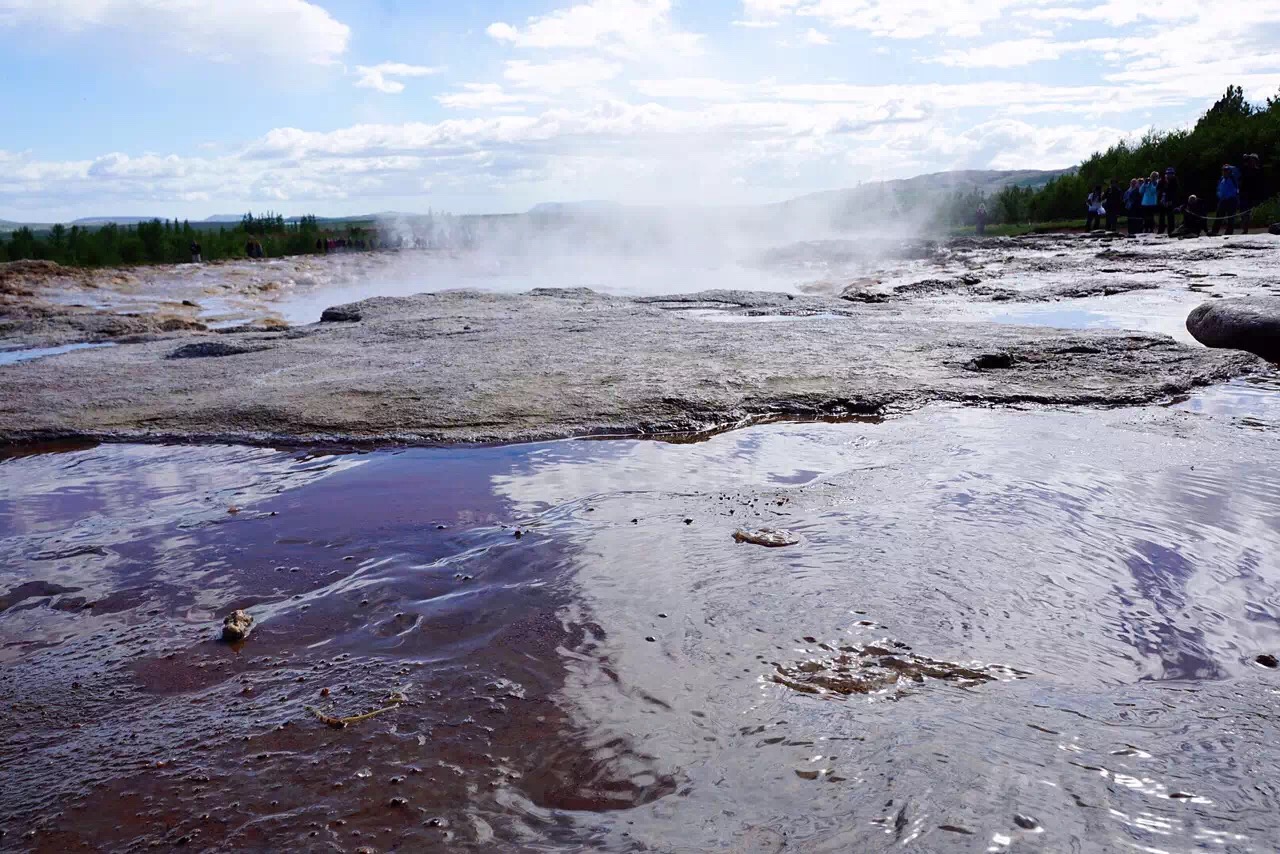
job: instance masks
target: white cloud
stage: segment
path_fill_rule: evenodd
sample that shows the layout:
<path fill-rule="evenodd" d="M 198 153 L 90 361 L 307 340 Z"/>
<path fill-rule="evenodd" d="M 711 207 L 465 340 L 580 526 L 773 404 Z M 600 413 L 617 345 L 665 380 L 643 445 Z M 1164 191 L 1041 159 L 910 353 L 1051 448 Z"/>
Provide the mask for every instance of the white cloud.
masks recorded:
<path fill-rule="evenodd" d="M 495 108 L 512 108 L 523 109 L 526 105 L 547 103 L 548 97 L 526 93 L 513 93 L 506 91 L 500 83 L 465 83 L 460 91 L 438 96 L 437 100 L 441 105 L 451 109 L 480 110 Z"/>
<path fill-rule="evenodd" d="M 232 155 L 197 157 L 109 154 L 87 161 L 40 161 L 27 154 L 0 154 L 0 199 L 36 197 L 65 200 L 91 197 L 104 208 L 131 200 L 174 201 L 196 199 L 267 202 L 300 210 L 328 201 L 401 196 L 407 187 L 431 186 L 434 193 L 556 195 L 614 195 L 626 200 L 696 201 L 736 187 L 772 198 L 865 180 L 957 167 L 1066 166 L 1126 131 L 1097 124 L 1042 127 L 1011 119 L 993 120 L 957 135 L 936 114 L 917 103 L 868 94 L 859 102 L 752 100 L 698 104 L 691 109 L 611 100 L 580 110 L 550 106 L 529 115 L 494 115 L 429 123 L 356 125 L 329 132 L 277 128 Z"/>
<path fill-rule="evenodd" d="M 544 63 L 536 63 L 525 60 L 511 60 L 506 63 L 503 77 L 509 82 L 519 87 L 557 94 L 568 91 L 593 88 L 617 78 L 624 68 L 617 62 L 591 57 L 556 60 Z"/>
<path fill-rule="evenodd" d="M 145 39 L 153 49 L 167 49 L 224 63 L 266 60 L 287 63 L 333 64 L 347 51 L 351 30 L 319 6 L 304 0 L 221 0 L 208 4 L 182 0 L 0 0 L 0 26 L 25 27 L 69 33 L 99 30 Z"/>
<path fill-rule="evenodd" d="M 723 43 L 682 30 L 676 10 L 707 10 L 684 0 L 560 0 L 559 9 L 528 20 L 493 23 L 474 45 L 489 52 L 471 66 L 498 69 L 434 96 L 446 119 L 396 124 L 353 124 L 324 113 L 326 132 L 280 127 L 252 140 L 220 139 L 214 147 L 172 155 L 133 150 L 59 161 L 28 153 L 0 153 L 0 207 L 93 199 L 94 210 L 156 209 L 140 202 L 207 201 L 212 208 L 264 200 L 299 212 L 332 199 L 347 202 L 399 197 L 429 187 L 435 207 L 450 207 L 449 196 L 471 199 L 466 209 L 510 209 L 512 198 L 614 197 L 624 201 L 711 199 L 727 187 L 757 200 L 950 168 L 1052 168 L 1070 165 L 1125 135 L 1193 120 L 1230 83 L 1242 84 L 1253 101 L 1276 92 L 1280 69 L 1280 0 L 1194 0 L 1162 5 L 1122 0 L 999 0 L 940 3 L 911 0 L 750 0 L 706 29 Z M 346 28 L 303 0 L 256 1 L 224 0 L 210 15 L 217 39 L 171 24 L 174 7 L 197 0 L 0 0 L 0 26 L 122 31 L 147 36 L 173 28 L 179 50 L 211 58 L 257 57 L 328 62 L 346 54 Z M 353 66 L 355 85 L 393 94 L 438 69 L 400 62 Z M 305 36 L 294 46 L 291 26 L 265 23 L 260 12 L 309 8 L 342 29 L 340 41 Z M 842 43 L 841 51 L 768 51 L 784 33 L 793 45 Z M 265 48 L 233 28 L 243 27 L 272 42 Z M 1011 71 L 1037 62 L 1036 76 Z"/>
<path fill-rule="evenodd" d="M 700 49 L 701 36 L 676 29 L 671 21 L 672 0 L 590 0 L 543 16 L 530 19 L 522 29 L 505 22 L 495 22 L 485 30 L 492 39 L 522 48 L 547 49 L 590 49 L 626 56 L 663 51 L 686 55 L 697 54 Z"/>
<path fill-rule="evenodd" d="M 979 35 L 987 24 L 1001 20 L 1010 9 L 1018 6 L 1047 3 L 1052 0 L 948 0 L 942 3 L 935 0 L 743 0 L 743 13 L 748 21 L 767 21 L 792 16 L 815 18 L 830 27 L 864 30 L 876 36 L 900 39 L 914 39 L 940 33 L 955 36 L 969 37 Z"/>
<path fill-rule="evenodd" d="M 368 88 L 389 94 L 398 94 L 404 91 L 406 84 L 391 78 L 402 77 L 422 77 L 441 73 L 444 68 L 411 65 L 402 63 L 387 62 L 374 66 L 356 66 L 357 80 L 354 85 L 361 88 Z"/>
<path fill-rule="evenodd" d="M 948 66 L 968 68 L 1008 68 L 1024 66 L 1036 62 L 1056 60 L 1068 52 L 1089 49 L 1087 43 L 1081 42 L 1072 44 L 1052 41 L 1042 38 L 1027 38 L 1000 42 L 964 50 L 951 50 L 935 57 L 931 61 Z"/>

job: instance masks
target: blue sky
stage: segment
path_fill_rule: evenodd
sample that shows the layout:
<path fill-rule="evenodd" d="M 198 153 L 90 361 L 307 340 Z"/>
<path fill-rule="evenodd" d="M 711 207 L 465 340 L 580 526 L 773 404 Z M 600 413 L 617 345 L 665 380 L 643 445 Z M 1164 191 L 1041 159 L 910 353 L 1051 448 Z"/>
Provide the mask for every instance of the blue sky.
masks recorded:
<path fill-rule="evenodd" d="M 1122 136 L 1189 123 L 1231 82 L 1257 101 L 1280 90 L 1280 0 L 1142 0 L 698 0 L 503 0 L 467 3 L 421 0 L 0 0 L 0 65 L 6 120 L 0 128 L 0 218 L 43 222 L 96 214 L 201 217 L 251 209 L 328 215 L 386 210 L 517 211 L 548 200 L 607 199 L 638 203 L 753 203 L 876 180 L 956 168 L 1055 168 L 1068 166 Z"/>

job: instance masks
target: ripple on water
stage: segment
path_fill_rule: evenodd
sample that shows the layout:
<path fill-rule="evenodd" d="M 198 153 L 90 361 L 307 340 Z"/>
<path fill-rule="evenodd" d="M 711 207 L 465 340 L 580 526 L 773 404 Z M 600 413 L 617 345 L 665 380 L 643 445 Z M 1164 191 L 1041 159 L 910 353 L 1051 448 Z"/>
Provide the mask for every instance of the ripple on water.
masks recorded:
<path fill-rule="evenodd" d="M 1280 373 L 1271 371 L 1264 373 L 1246 376 L 1199 390 L 1175 405 L 1177 409 L 1212 417 L 1229 419 L 1244 427 L 1260 430 L 1273 430 L 1280 426 Z"/>
<path fill-rule="evenodd" d="M 1158 407 L 1137 413 L 1006 412 L 938 407 L 883 423 L 764 425 L 689 444 L 625 441 L 339 454 L 225 447 L 94 446 L 0 460 L 0 602 L 2 768 L 22 768 L 0 793 L 5 837 L 46 849 L 186 843 L 206 847 L 430 847 L 706 851 L 777 850 L 778 839 L 807 850 L 927 850 L 953 844 L 1068 850 L 1266 848 L 1280 792 L 1266 784 L 1280 759 L 1271 711 L 1278 684 L 1258 656 L 1280 652 L 1280 467 L 1268 433 Z M 237 648 L 216 641 L 222 615 L 238 607 L 255 615 L 254 633 Z M 801 541 L 783 550 L 735 545 L 736 530 L 788 529 Z M 336 729 L 310 712 L 341 719 L 387 710 Z"/>

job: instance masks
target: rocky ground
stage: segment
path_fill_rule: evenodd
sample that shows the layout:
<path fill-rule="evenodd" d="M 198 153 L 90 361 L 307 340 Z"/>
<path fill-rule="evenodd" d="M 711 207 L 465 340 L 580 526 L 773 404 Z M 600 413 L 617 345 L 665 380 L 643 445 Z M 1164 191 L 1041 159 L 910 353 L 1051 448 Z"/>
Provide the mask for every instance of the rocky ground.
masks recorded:
<path fill-rule="evenodd" d="M 281 259 L 98 269 L 73 268 L 46 261 L 25 261 L 0 264 L 0 349 L 57 347 L 69 344 L 136 340 L 141 336 L 182 331 L 200 331 L 246 325 L 285 325 L 281 303 L 295 293 L 358 279 L 390 263 L 391 257 L 366 253 Z"/>
<path fill-rule="evenodd" d="M 1055 236 L 906 244 L 887 258 L 868 258 L 865 245 L 836 240 L 796 245 L 757 260 L 792 285 L 789 292 L 716 291 L 616 297 L 581 288 L 537 289 L 521 294 L 462 291 L 375 298 L 329 308 L 321 322 L 288 327 L 272 311 L 253 266 L 229 265 L 151 271 L 72 273 L 52 267 L 7 271 L 0 340 L 14 348 L 111 341 L 119 344 L 0 368 L 0 437 L 9 442 L 63 437 L 127 439 L 233 439 L 237 441 L 444 442 L 504 441 L 608 433 L 628 434 L 715 429 L 760 419 L 878 413 L 943 400 L 988 404 L 1137 405 L 1262 368 L 1262 360 L 1240 352 L 1187 346 L 1166 336 L 1102 328 L 1054 329 L 1050 325 L 1121 325 L 1042 322 L 986 322 L 993 311 L 1121 305 L 1178 320 L 1205 298 L 1266 294 L 1277 280 L 1279 241 L 1265 235 L 1216 241 Z M 251 308 L 234 323 L 202 320 L 197 300 L 176 298 L 199 286 L 234 293 Z M 67 300 L 70 291 L 114 293 L 93 306 Z M 158 308 L 127 312 L 118 298 L 123 291 Z M 325 258 L 279 263 L 322 264 Z"/>

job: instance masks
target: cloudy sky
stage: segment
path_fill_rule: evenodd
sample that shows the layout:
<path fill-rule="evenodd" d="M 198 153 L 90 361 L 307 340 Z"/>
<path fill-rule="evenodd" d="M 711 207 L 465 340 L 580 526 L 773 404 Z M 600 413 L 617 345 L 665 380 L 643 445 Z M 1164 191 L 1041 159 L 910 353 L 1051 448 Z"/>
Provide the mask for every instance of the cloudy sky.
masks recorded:
<path fill-rule="evenodd" d="M 1055 168 L 1068 166 L 1122 136 L 1189 123 L 1231 82 L 1257 101 L 1280 90 L 1280 0 L 576 0 L 0 0 L 0 79 L 5 80 L 0 140 L 0 218 L 45 221 L 89 215 L 205 216 L 251 209 L 327 215 L 385 210 L 518 211 L 548 200 L 612 199 L 627 202 L 746 203 L 953 168 Z"/>

